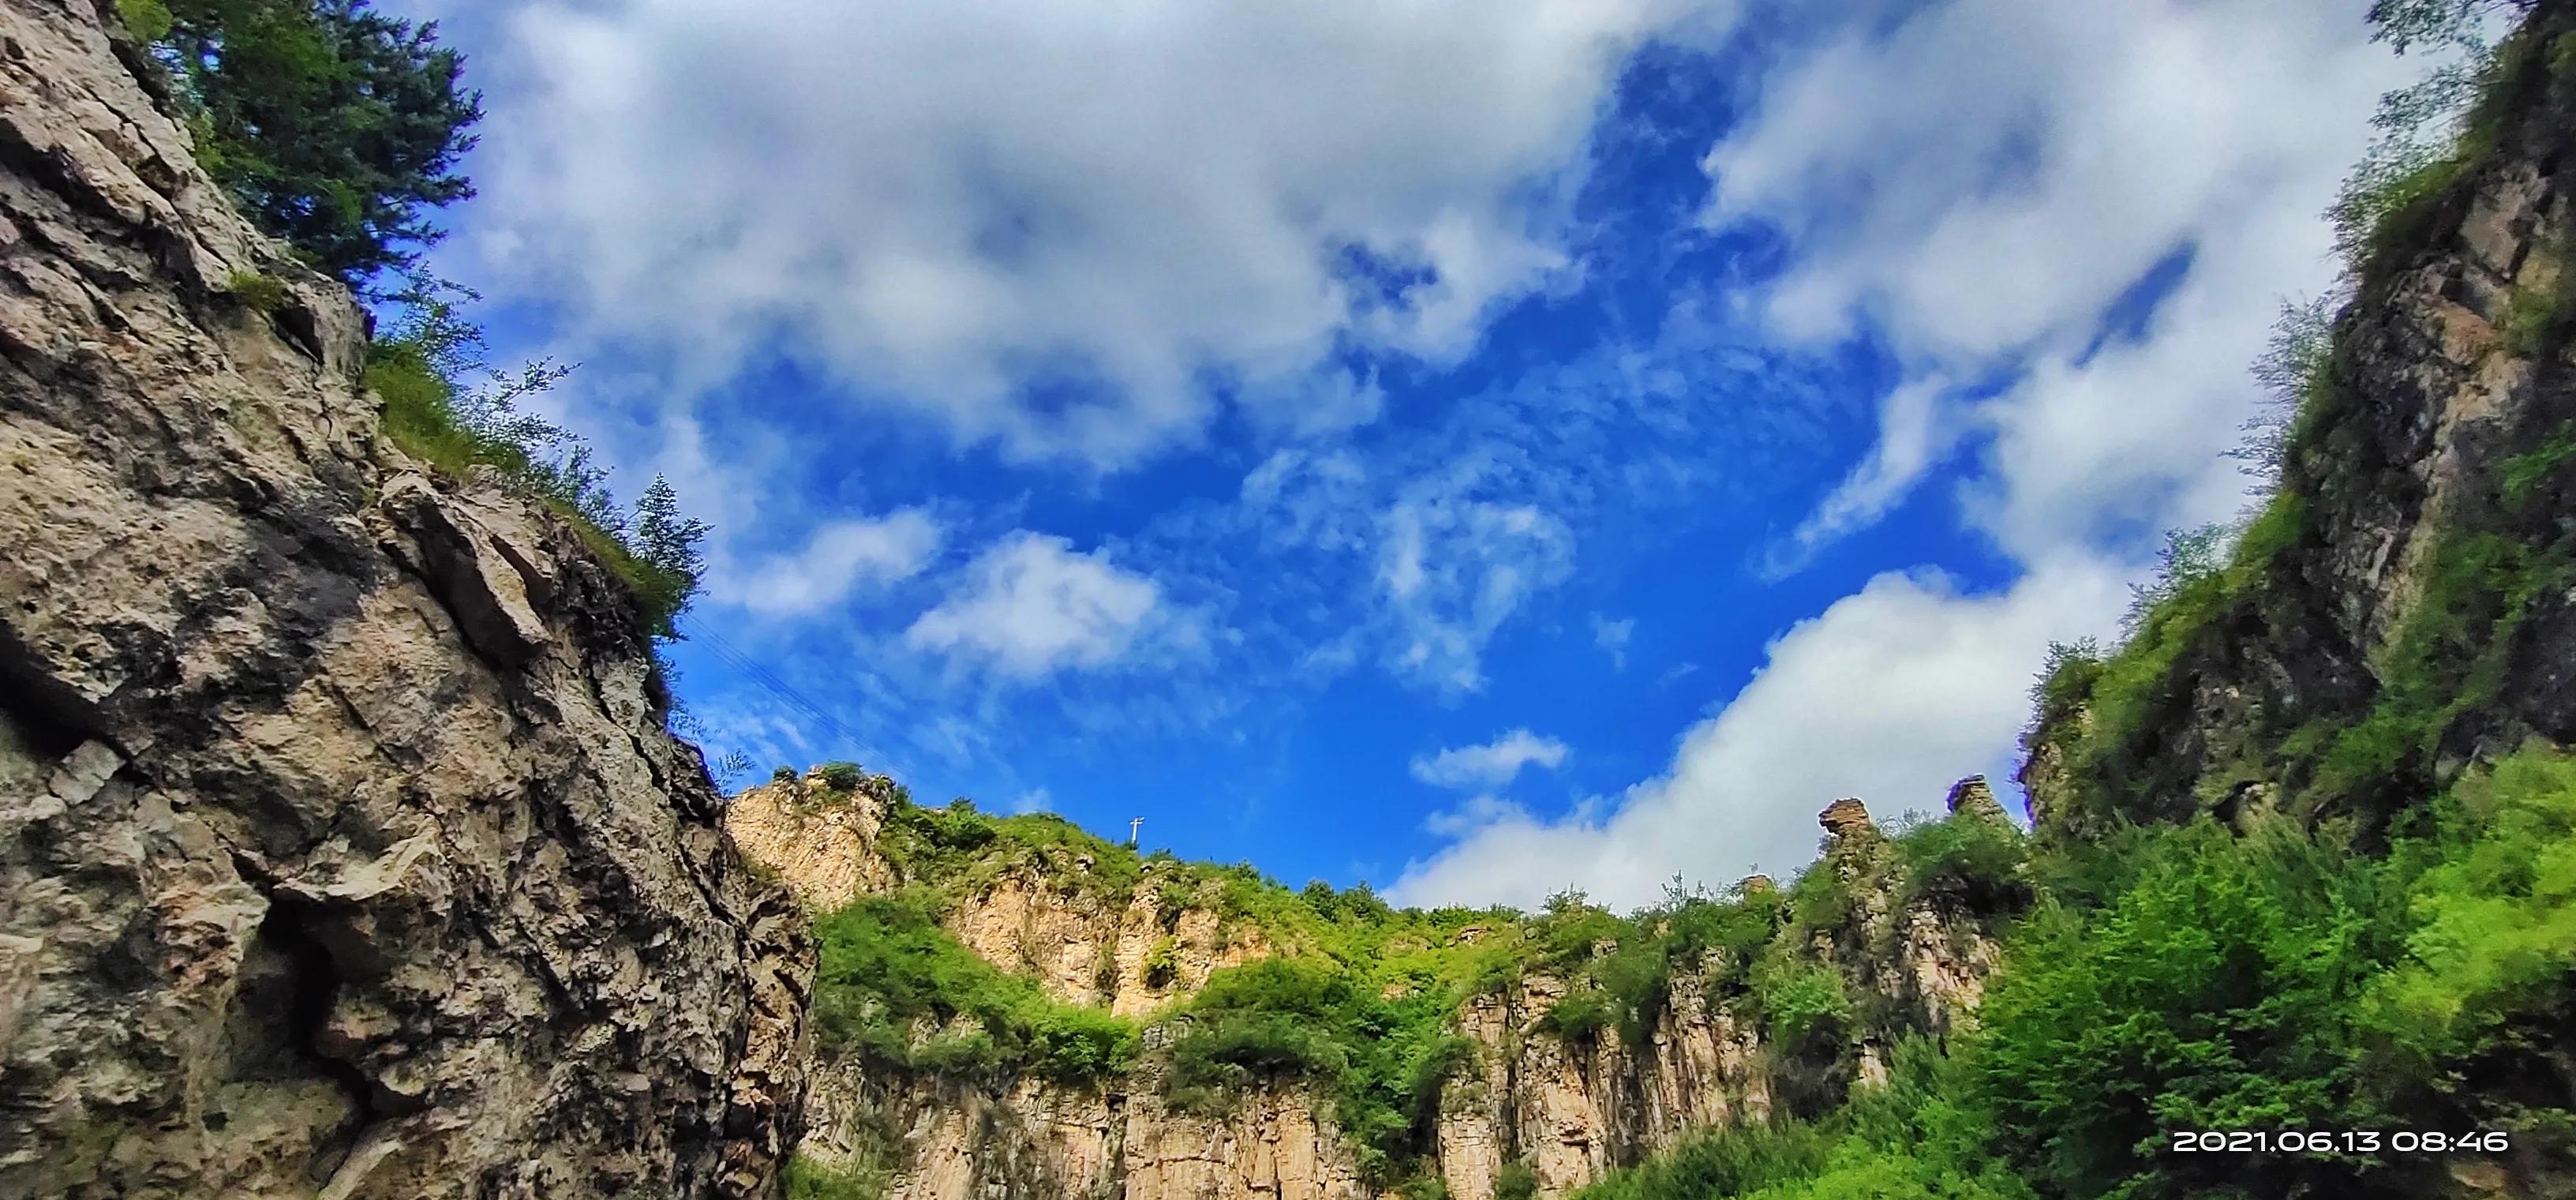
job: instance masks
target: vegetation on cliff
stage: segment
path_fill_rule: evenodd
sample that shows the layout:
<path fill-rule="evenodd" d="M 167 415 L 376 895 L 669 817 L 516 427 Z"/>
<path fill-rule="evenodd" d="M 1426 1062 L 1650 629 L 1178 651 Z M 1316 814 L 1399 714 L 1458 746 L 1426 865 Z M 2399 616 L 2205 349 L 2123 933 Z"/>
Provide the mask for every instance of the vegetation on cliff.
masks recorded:
<path fill-rule="evenodd" d="M 519 406 L 559 383 L 572 368 L 542 358 L 505 373 L 488 362 L 484 330 L 464 312 L 475 293 L 423 271 L 420 255 L 445 237 L 434 210 L 474 195 L 459 165 L 482 113 L 480 95 L 462 84 L 463 57 L 438 43 L 436 22 L 416 23 L 374 11 L 365 0 L 122 0 L 119 9 L 127 34 L 147 46 L 167 73 L 169 100 L 188 124 L 200 162 L 251 219 L 300 258 L 381 305 L 363 383 L 384 402 L 384 431 L 404 452 L 453 477 L 487 470 L 565 516 L 601 562 L 631 587 L 651 631 L 667 639 L 698 588 L 706 525 L 682 513 L 672 485 L 657 476 L 630 510 L 616 504 L 582 437 Z M 231 301 L 272 315 L 290 301 L 283 280 L 242 271 L 224 285 Z"/>

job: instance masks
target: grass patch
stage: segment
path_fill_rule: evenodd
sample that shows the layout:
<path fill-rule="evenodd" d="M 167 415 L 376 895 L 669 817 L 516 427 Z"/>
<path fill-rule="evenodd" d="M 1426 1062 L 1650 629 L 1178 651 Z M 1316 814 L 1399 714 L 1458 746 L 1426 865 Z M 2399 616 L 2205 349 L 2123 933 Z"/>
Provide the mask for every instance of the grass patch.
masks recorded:
<path fill-rule="evenodd" d="M 403 451 L 450 478 L 465 479 L 485 470 L 564 517 L 596 559 L 628 587 L 656 637 L 677 637 L 675 621 L 697 592 L 704 524 L 681 516 L 668 482 L 656 478 L 631 512 L 618 508 L 580 438 L 549 422 L 519 410 L 516 402 L 555 385 L 571 370 L 542 360 L 525 365 L 515 377 L 492 371 L 482 356 L 483 331 L 461 315 L 452 288 L 423 279 L 402 295 L 407 312 L 370 346 L 363 384 L 381 400 L 383 432 Z"/>
<path fill-rule="evenodd" d="M 2526 453 L 2508 458 L 2500 466 L 2501 496 L 2508 508 L 2518 511 L 2525 507 L 2534 493 L 2572 460 L 2576 460 L 2576 421 L 2561 424 L 2541 445 Z"/>

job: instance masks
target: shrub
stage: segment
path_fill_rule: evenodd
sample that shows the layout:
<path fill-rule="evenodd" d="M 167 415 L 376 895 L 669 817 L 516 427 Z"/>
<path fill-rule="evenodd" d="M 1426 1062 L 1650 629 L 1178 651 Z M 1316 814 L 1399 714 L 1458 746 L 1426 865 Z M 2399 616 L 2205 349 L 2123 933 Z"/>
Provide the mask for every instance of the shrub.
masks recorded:
<path fill-rule="evenodd" d="M 227 277 L 223 289 L 224 293 L 246 307 L 265 315 L 274 315 L 288 306 L 292 299 L 287 283 L 275 276 L 255 271 L 235 271 Z"/>
<path fill-rule="evenodd" d="M 1160 989 L 1169 986 L 1177 977 L 1177 941 L 1174 937 L 1166 936 L 1158 939 L 1148 950 L 1142 964 L 1143 981 L 1148 987 Z"/>
<path fill-rule="evenodd" d="M 1569 991 L 1559 999 L 1539 1021 L 1539 1027 L 1570 1041 L 1580 1042 L 1592 1039 L 1613 1019 L 1613 1005 L 1609 997 L 1599 990 L 1586 987 Z"/>
<path fill-rule="evenodd" d="M 2354 1101 L 2349 1013 L 2365 966 L 2358 952 L 2371 905 L 2372 873 L 2294 833 L 2267 833 L 2242 839 L 2206 820 L 2139 842 L 2134 880 L 2092 918 L 2061 908 L 2042 909 L 2011 949 L 2011 968 L 1996 978 L 1982 1007 L 1975 1059 L 1982 1094 L 2034 1182 L 2063 1194 L 2182 1194 L 2194 1186 L 2243 1189 L 2248 1195 L 2347 1194 L 2331 1164 L 2274 1156 L 2206 1163 L 2157 1153 L 2156 1130 L 2254 1128 L 2293 1123 L 2371 1128 L 2373 1114 Z"/>
<path fill-rule="evenodd" d="M 1972 812 L 1962 812 L 1916 826 L 1893 840 L 1905 873 L 1901 883 L 1901 897 L 1928 897 L 1955 901 L 1980 914 L 2025 908 L 2033 894 L 2023 875 L 2027 854 L 2024 837 L 2011 823 Z"/>
<path fill-rule="evenodd" d="M 832 791 L 846 793 L 854 791 L 863 780 L 864 774 L 858 763 L 844 761 L 833 761 L 825 764 L 818 769 L 818 776 L 821 783 Z"/>
<path fill-rule="evenodd" d="M 890 1181 L 890 1173 L 863 1163 L 828 1164 L 799 1152 L 791 1158 L 784 1172 L 787 1200 L 880 1200 Z"/>
<path fill-rule="evenodd" d="M 2368 993 L 2367 1021 L 2384 1047 L 2419 1077 L 2431 1076 L 2437 1065 L 2498 1041 L 2498 1032 L 2516 1020 L 2550 1011 L 2576 967 L 2576 758 L 2537 748 L 2513 755 L 2461 783 L 2439 813 L 2440 858 L 2413 883 L 2406 901 L 2412 924 L 2399 961 Z"/>
<path fill-rule="evenodd" d="M 797 779 L 797 774 L 792 766 L 782 765 L 775 768 L 771 778 L 774 783 L 783 783 L 792 782 Z"/>
<path fill-rule="evenodd" d="M 1831 967 L 1776 953 L 1757 969 L 1752 986 L 1760 1012 L 1777 1044 L 1794 1053 L 1812 1038 L 1837 1034 L 1852 1020 L 1853 1006 L 1840 973 Z"/>
<path fill-rule="evenodd" d="M 1538 1183 L 1535 1173 L 1526 1162 L 1514 1160 L 1505 1164 L 1497 1173 L 1495 1189 L 1496 1200 L 1534 1200 L 1538 1191 Z"/>
<path fill-rule="evenodd" d="M 1391 1185 L 1428 1152 L 1441 1090 L 1454 1070 L 1473 1060 L 1474 1045 L 1446 1031 L 1455 998 L 1431 990 L 1390 997 L 1363 985 L 1351 970 L 1336 964 L 1275 957 L 1218 970 L 1190 1003 L 1191 1030 L 1172 1044 L 1165 1082 L 1172 1103 L 1198 1111 L 1221 1111 L 1243 1087 L 1302 1081 L 1331 1092 L 1336 1124 L 1353 1146 L 1363 1172 L 1374 1182 Z"/>

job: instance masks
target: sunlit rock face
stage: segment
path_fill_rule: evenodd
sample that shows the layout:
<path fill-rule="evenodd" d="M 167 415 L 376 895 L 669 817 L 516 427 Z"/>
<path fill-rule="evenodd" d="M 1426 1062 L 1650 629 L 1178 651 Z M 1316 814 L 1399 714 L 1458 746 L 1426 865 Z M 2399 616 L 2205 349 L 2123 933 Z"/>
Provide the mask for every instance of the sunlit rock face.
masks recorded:
<path fill-rule="evenodd" d="M 769 1195 L 799 1124 L 811 935 L 787 892 L 757 878 L 719 824 L 720 801 L 695 750 L 671 737 L 642 612 L 559 518 L 499 488 L 438 481 L 381 439 L 376 404 L 358 389 L 366 322 L 347 294 L 253 232 L 191 159 L 189 137 L 146 88 L 151 66 L 82 0 L 0 3 L 0 595 L 0 1146 L 0 1195 L 58 1197 L 561 1197 Z M 282 281 L 285 302 L 265 311 L 228 294 L 250 273 Z"/>
<path fill-rule="evenodd" d="M 893 1157 L 888 1195 L 898 1200 L 1115 1195 L 1134 1200 L 1329 1200 L 1402 1194 L 1370 1185 L 1325 1096 L 1295 1086 L 1253 1091 L 1222 1117 L 1167 1106 L 1152 1046 L 1173 1030 L 1164 1014 L 1222 968 L 1274 953 L 1257 928 L 1226 920 L 1216 894 L 1176 892 L 1171 873 L 1149 862 L 1133 890 L 1109 895 L 1084 887 L 1078 859 L 1058 871 L 1026 862 L 971 882 L 913 876 L 885 843 L 896 791 L 878 776 L 837 791 L 812 774 L 752 788 L 731 800 L 726 819 L 746 848 L 773 867 L 818 913 L 867 894 L 926 884 L 944 892 L 943 928 L 989 962 L 1037 981 L 1059 1001 L 1097 1006 L 1146 1020 L 1148 1052 L 1137 1072 L 1105 1088 L 1067 1087 L 1036 1079 L 962 1080 L 922 1071 L 877 1070 L 825 1053 L 813 1064 L 806 1153 L 827 1164 Z M 1733 967 L 1719 953 L 1675 971 L 1667 998 L 1634 1036 L 1611 1027 L 1566 1037 L 1547 1021 L 1570 988 L 1561 977 L 1529 972 L 1468 1000 L 1453 1023 L 1475 1050 L 1441 1090 L 1430 1155 L 1453 1198 L 1493 1200 L 1508 1168 L 1527 1169 L 1543 1195 L 1559 1195 L 1703 1130 L 1769 1119 L 1784 1092 L 1809 1099 L 1884 1080 L 1887 1049 L 1906 1032 L 1944 1033 L 1970 1020 L 1997 950 L 1980 917 L 1941 900 L 1900 897 L 1894 847 L 1856 798 L 1826 808 L 1827 865 L 1853 898 L 1850 918 L 1808 952 L 1847 981 L 1872 1016 L 1829 1045 L 1777 1047 L 1712 985 Z M 1984 781 L 1970 778 L 1952 790 L 1973 811 Z M 1472 946 L 1490 930 L 1469 924 L 1453 938 Z M 1740 884 L 1744 894 L 1776 893 L 1767 877 Z M 1146 946 L 1163 946 L 1163 969 L 1149 970 Z"/>

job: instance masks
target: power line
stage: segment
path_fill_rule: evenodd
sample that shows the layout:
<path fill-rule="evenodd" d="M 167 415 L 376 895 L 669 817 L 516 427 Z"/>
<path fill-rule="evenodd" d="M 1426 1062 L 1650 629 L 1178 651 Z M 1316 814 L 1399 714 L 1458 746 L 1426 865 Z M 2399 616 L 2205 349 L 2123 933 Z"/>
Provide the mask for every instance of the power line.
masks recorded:
<path fill-rule="evenodd" d="M 690 640 L 700 640 L 717 657 L 744 677 L 808 716 L 854 749 L 864 744 L 864 740 L 829 711 L 777 676 L 748 654 L 696 619 L 687 617 L 684 621 Z"/>

